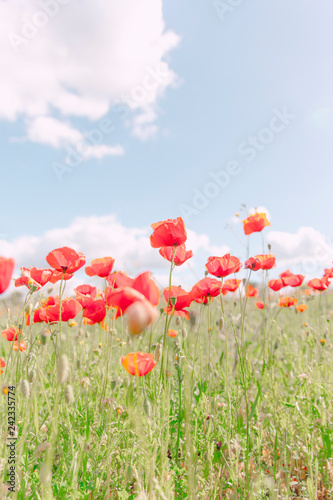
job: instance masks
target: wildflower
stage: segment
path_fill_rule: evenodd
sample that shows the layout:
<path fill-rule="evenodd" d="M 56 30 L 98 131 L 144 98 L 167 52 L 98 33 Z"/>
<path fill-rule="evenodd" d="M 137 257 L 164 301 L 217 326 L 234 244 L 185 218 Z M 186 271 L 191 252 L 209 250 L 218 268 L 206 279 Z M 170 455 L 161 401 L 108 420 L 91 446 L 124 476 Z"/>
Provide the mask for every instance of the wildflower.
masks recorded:
<path fill-rule="evenodd" d="M 297 299 L 293 297 L 286 296 L 284 297 L 280 297 L 279 304 L 280 307 L 284 307 L 287 308 L 292 306 L 296 304 L 297 304 L 298 300 Z"/>
<path fill-rule="evenodd" d="M 256 255 L 255 258 L 259 259 L 261 263 L 261 268 L 264 270 L 268 270 L 275 266 L 276 258 L 274 255 L 270 254 L 263 254 L 259 255 Z"/>
<path fill-rule="evenodd" d="M 255 213 L 254 215 L 250 215 L 248 218 L 243 221 L 243 227 L 245 235 L 249 235 L 255 232 L 261 232 L 265 227 L 270 226 L 270 222 L 268 221 L 265 213 Z"/>
<path fill-rule="evenodd" d="M 176 286 L 171 286 L 171 289 L 168 287 L 163 290 L 163 295 L 168 305 L 165 310 L 168 314 L 172 313 L 177 316 L 181 316 L 189 319 L 189 312 L 185 308 L 189 307 L 192 301 L 192 296 L 187 292 L 180 287 Z"/>
<path fill-rule="evenodd" d="M 33 292 L 39 290 L 49 282 L 54 272 L 50 269 L 42 269 L 34 267 L 30 269 L 21 267 L 22 276 L 15 280 L 15 287 L 26 286 Z"/>
<path fill-rule="evenodd" d="M 42 322 L 51 323 L 55 323 L 59 321 L 60 317 L 59 311 L 60 307 L 60 302 L 59 297 L 49 297 L 44 305 L 40 308 L 36 309 L 34 316 L 34 323 Z M 76 299 L 70 298 L 66 298 L 61 301 L 61 321 L 67 321 L 75 318 L 79 312 L 83 309 L 81 305 Z"/>
<path fill-rule="evenodd" d="M 115 260 L 111 257 L 102 257 L 104 258 L 99 258 L 92 260 L 91 264 L 88 266 L 86 266 L 85 271 L 88 276 L 97 276 L 103 278 L 105 278 L 109 276 L 112 271 Z"/>
<path fill-rule="evenodd" d="M 75 299 L 81 304 L 82 308 L 86 308 L 87 307 L 95 300 L 97 293 L 97 288 L 89 285 L 81 285 L 74 289 L 76 295 Z"/>
<path fill-rule="evenodd" d="M 178 330 L 173 330 L 169 329 L 168 332 L 168 336 L 173 337 L 171 338 L 175 338 L 178 334 Z"/>
<path fill-rule="evenodd" d="M 1 334 L 6 340 L 12 342 L 13 340 L 17 341 L 19 336 L 21 336 L 23 332 L 20 328 L 11 327 L 2 331 Z"/>
<path fill-rule="evenodd" d="M 208 277 L 202 279 L 193 286 L 190 294 L 192 298 L 195 302 L 207 304 L 211 300 L 220 294 L 221 284 L 218 280 Z"/>
<path fill-rule="evenodd" d="M 134 353 L 130 353 L 125 356 L 127 357 L 121 356 L 121 362 L 124 367 L 129 374 L 133 375 L 137 375 L 140 377 L 147 375 L 157 364 L 154 358 L 153 354 L 141 352 Z"/>
<path fill-rule="evenodd" d="M 320 279 L 313 279 L 308 282 L 308 286 L 314 290 L 323 291 L 327 289 L 329 287 L 330 283 L 328 277 L 324 277 Z"/>
<path fill-rule="evenodd" d="M 259 297 L 259 290 L 251 285 L 251 284 L 248 285 L 247 294 L 246 292 L 247 297 Z"/>
<path fill-rule="evenodd" d="M 229 279 L 225 281 L 222 288 L 222 294 L 225 295 L 229 292 L 235 292 L 238 288 L 241 282 L 241 280 L 233 279 Z"/>
<path fill-rule="evenodd" d="M 0 357 L 0 373 L 1 375 L 3 372 L 1 369 L 2 367 L 3 369 L 6 365 L 5 360 L 4 362 L 3 358 Z"/>
<path fill-rule="evenodd" d="M 189 259 L 193 257 L 193 253 L 191 250 L 187 251 L 185 245 L 185 244 L 177 246 L 175 251 L 173 246 L 161 247 L 159 250 L 160 255 L 171 263 L 173 259 L 174 265 L 179 266 L 186 262 Z"/>
<path fill-rule="evenodd" d="M 269 289 L 270 288 L 274 291 L 279 291 L 282 287 L 283 289 L 284 285 L 282 279 L 273 279 L 268 282 Z"/>
<path fill-rule="evenodd" d="M 160 292 L 155 282 L 151 277 L 151 273 L 148 271 L 146 271 L 137 276 L 133 281 L 132 288 L 143 294 L 146 299 L 154 306 L 158 305 L 160 298 Z"/>
<path fill-rule="evenodd" d="M 320 339 L 320 342 L 322 346 L 324 346 L 326 341 L 324 340 L 326 339 Z"/>
<path fill-rule="evenodd" d="M 260 301 L 256 303 L 256 307 L 259 309 L 263 309 L 265 308 L 265 304 L 262 302 Z"/>
<path fill-rule="evenodd" d="M 227 254 L 222 257 L 214 257 L 216 256 L 209 257 L 205 267 L 208 272 L 213 275 L 220 278 L 225 277 L 229 275 L 237 272 L 241 269 L 242 265 L 238 258 L 230 255 L 231 254 Z"/>
<path fill-rule="evenodd" d="M 244 268 L 247 269 L 254 271 L 260 270 L 261 268 L 261 262 L 258 258 L 254 257 L 250 257 L 244 264 Z"/>
<path fill-rule="evenodd" d="M 89 324 L 101 323 L 105 318 L 107 310 L 106 307 L 106 301 L 103 299 L 98 299 L 90 303 L 90 305 L 83 309 L 83 318 L 85 318 L 84 323 Z"/>
<path fill-rule="evenodd" d="M 170 247 L 178 246 L 184 244 L 187 238 L 187 235 L 184 222 L 182 218 L 178 217 L 177 219 L 169 219 L 155 223 L 151 225 L 153 232 L 150 238 L 150 243 L 153 248 Z"/>
<path fill-rule="evenodd" d="M 301 286 L 304 280 L 305 276 L 304 276 L 300 274 L 296 275 L 287 270 L 286 272 L 280 274 L 280 277 L 282 281 L 284 286 L 289 286 L 296 287 Z"/>
<path fill-rule="evenodd" d="M 0 257 L 0 294 L 1 294 L 6 291 L 9 286 L 12 275 L 14 270 L 15 264 L 14 260 L 10 258 Z"/>
<path fill-rule="evenodd" d="M 63 273 L 72 274 L 84 266 L 85 262 L 85 258 L 83 254 L 72 249 L 68 247 L 64 247 L 53 250 L 49 253 L 46 258 L 47 261 L 50 266 L 57 271 Z"/>
<path fill-rule="evenodd" d="M 308 306 L 305 304 L 300 304 L 296 306 L 296 309 L 297 311 L 302 313 L 303 312 L 307 309 Z"/>
<path fill-rule="evenodd" d="M 26 342 L 22 340 L 20 343 L 17 341 L 14 342 L 13 349 L 16 351 L 20 350 L 20 352 L 24 352 L 26 350 L 27 346 Z"/>
<path fill-rule="evenodd" d="M 114 272 L 112 273 L 106 278 L 110 286 L 111 287 L 115 289 L 121 287 L 131 287 L 133 283 L 134 280 L 128 276 L 125 272 L 119 271 L 118 272 Z"/>

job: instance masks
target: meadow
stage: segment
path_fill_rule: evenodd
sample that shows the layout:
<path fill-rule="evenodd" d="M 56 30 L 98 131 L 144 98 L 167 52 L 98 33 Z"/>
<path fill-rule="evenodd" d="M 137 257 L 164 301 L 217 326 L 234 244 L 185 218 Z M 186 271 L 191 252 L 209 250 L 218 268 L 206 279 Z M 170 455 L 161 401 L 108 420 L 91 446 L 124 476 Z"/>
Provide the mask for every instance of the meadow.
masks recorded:
<path fill-rule="evenodd" d="M 25 299 L 0 298 L 0 369 L 1 405 L 0 498 L 35 499 L 164 499 L 333 499 L 333 387 L 332 364 L 333 342 L 333 299 L 329 289 L 333 269 L 326 269 L 320 278 L 308 280 L 287 270 L 274 280 L 269 277 L 277 261 L 263 241 L 263 254 L 240 260 L 232 255 L 208 257 L 204 277 L 187 292 L 173 283 L 172 273 L 176 265 L 183 265 L 193 254 L 185 248 L 186 230 L 182 218 L 152 224 L 151 246 L 170 262 L 169 285 L 161 292 L 148 271 L 134 278 L 112 267 L 117 265 L 111 257 L 98 258 L 89 264 L 81 253 L 66 247 L 51 251 L 46 258 L 49 268 L 21 268 L 22 277 L 15 277 L 16 287 L 25 287 Z M 85 283 L 77 287 L 73 298 L 66 295 L 66 283 L 84 265 L 88 279 L 98 276 L 100 288 Z M 255 213 L 244 221 L 245 236 L 263 232 L 269 223 L 265 215 Z M 5 292 L 14 273 L 14 261 L 4 256 L 0 261 L 0 293 Z M 59 289 L 57 295 L 49 295 L 50 284 Z M 242 268 L 244 279 L 237 278 Z"/>

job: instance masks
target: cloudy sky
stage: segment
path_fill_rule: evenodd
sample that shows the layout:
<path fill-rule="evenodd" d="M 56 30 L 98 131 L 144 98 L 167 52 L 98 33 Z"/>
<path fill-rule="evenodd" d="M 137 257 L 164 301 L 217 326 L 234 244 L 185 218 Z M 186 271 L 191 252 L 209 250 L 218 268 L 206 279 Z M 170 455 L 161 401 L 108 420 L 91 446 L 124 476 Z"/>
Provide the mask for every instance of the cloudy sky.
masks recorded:
<path fill-rule="evenodd" d="M 260 205 L 269 211 L 272 226 L 265 234 L 282 267 L 289 267 L 310 276 L 317 273 L 333 259 L 332 193 L 333 73 L 331 53 L 333 46 L 333 6 L 330 0 L 303 0 L 302 7 L 289 0 L 270 2 L 263 0 L 169 0 L 165 2 L 155 0 L 0 0 L 0 89 L 1 167 L 0 255 L 15 256 L 18 265 L 45 265 L 44 256 L 55 247 L 70 245 L 86 254 L 88 259 L 109 254 L 117 258 L 117 267 L 135 273 L 150 267 L 163 283 L 167 270 L 166 263 L 148 246 L 149 226 L 152 222 L 182 215 L 189 229 L 189 246 L 196 256 L 183 272 L 184 280 L 190 282 L 202 276 L 205 259 L 210 255 L 229 251 L 244 259 L 245 243 L 241 225 L 234 216 L 244 202 L 249 209 Z M 253 253 L 261 251 L 261 239 L 255 235 L 250 243 Z"/>

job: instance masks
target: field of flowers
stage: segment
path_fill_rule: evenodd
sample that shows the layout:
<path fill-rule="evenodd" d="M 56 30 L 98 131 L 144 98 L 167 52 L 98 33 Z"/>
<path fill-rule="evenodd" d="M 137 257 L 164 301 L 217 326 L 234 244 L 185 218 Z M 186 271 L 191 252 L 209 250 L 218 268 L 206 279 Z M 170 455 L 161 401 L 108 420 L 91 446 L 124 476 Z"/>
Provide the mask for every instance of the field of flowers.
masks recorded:
<path fill-rule="evenodd" d="M 286 270 L 275 280 L 268 275 L 277 262 L 264 238 L 265 228 L 270 225 L 264 213 L 256 213 L 243 220 L 245 237 L 262 237 L 263 253 L 243 259 L 230 255 L 208 257 L 204 276 L 187 291 L 173 283 L 173 270 L 192 257 L 192 252 L 186 248 L 187 233 L 182 218 L 172 219 L 152 224 L 151 246 L 170 262 L 169 286 L 160 291 L 149 271 L 132 278 L 120 270 L 112 257 L 97 258 L 89 264 L 82 253 L 67 247 L 55 249 L 46 256 L 47 268 L 21 268 L 21 277 L 15 277 L 15 287 L 26 287 L 25 299 L 5 296 L 0 301 L 0 436 L 0 498 L 37 499 L 238 499 L 333 499 L 333 378 L 332 374 L 333 332 L 333 304 L 329 289 L 333 269 L 324 269 L 322 277 L 310 280 Z M 12 279 L 16 263 L 10 258 L 0 257 L 0 295 L 6 291 Z M 66 284 L 84 265 L 87 281 L 75 289 L 75 296 L 67 297 Z M 100 287 L 89 285 L 89 276 L 100 280 Z M 51 283 L 59 292 L 50 296 Z"/>

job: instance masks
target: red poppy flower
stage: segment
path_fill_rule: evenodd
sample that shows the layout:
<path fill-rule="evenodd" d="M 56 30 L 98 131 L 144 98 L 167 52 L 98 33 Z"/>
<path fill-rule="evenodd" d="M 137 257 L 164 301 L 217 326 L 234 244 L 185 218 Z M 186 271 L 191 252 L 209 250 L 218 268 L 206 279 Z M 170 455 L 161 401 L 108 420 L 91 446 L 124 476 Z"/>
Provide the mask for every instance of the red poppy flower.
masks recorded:
<path fill-rule="evenodd" d="M 222 293 L 223 295 L 227 295 L 228 292 L 234 292 L 238 289 L 239 285 L 241 282 L 241 280 L 233 279 L 227 279 L 223 285 L 222 289 Z"/>
<path fill-rule="evenodd" d="M 301 286 L 305 277 L 306 276 L 300 275 L 302 274 L 295 275 L 288 270 L 283 273 L 280 274 L 280 278 L 282 279 L 284 287 L 285 286 L 289 286 L 296 287 Z"/>
<path fill-rule="evenodd" d="M 187 238 L 187 235 L 184 222 L 182 218 L 178 217 L 177 219 L 170 219 L 163 221 L 158 222 L 151 225 L 153 232 L 150 238 L 150 243 L 153 248 L 168 247 L 178 246 L 184 244 Z"/>
<path fill-rule="evenodd" d="M 97 293 L 97 288 L 89 285 L 81 285 L 74 289 L 74 291 L 76 294 L 76 300 L 81 304 L 82 308 L 86 308 L 87 307 L 95 300 Z"/>
<path fill-rule="evenodd" d="M 193 253 L 191 250 L 187 251 L 185 245 L 186 244 L 184 244 L 177 247 L 176 248 L 174 259 L 174 263 L 177 267 L 181 265 L 189 259 L 193 257 Z M 169 247 L 161 247 L 159 250 L 160 255 L 164 258 L 170 262 L 171 262 L 174 254 L 174 247 L 173 247 L 167 246 Z"/>
<path fill-rule="evenodd" d="M 130 353 L 125 356 L 127 357 L 121 356 L 121 362 L 124 367 L 128 373 L 132 375 L 136 375 L 140 377 L 147 375 L 157 364 L 154 358 L 153 354 L 141 352 L 134 353 Z"/>
<path fill-rule="evenodd" d="M 253 271 L 257 271 L 257 270 L 261 269 L 261 262 L 258 258 L 252 257 L 251 257 L 244 263 L 244 267 L 245 269 L 249 269 Z"/>
<path fill-rule="evenodd" d="M 5 361 L 1 358 L 0 359 L 0 374 L 3 374 L 3 370 L 2 372 L 1 368 L 4 368 L 6 365 Z"/>
<path fill-rule="evenodd" d="M 109 276 L 109 275 L 112 271 L 115 260 L 116 259 L 114 259 L 110 257 L 105 257 L 103 258 L 99 258 L 92 260 L 91 264 L 85 268 L 85 271 L 88 276 L 98 276 L 102 278 L 105 278 Z"/>
<path fill-rule="evenodd" d="M 72 274 L 84 266 L 85 262 L 85 256 L 80 252 L 76 252 L 75 250 L 68 247 L 61 247 L 63 248 L 56 249 L 52 251 L 47 255 L 46 259 L 48 263 L 51 267 L 57 271 L 64 273 Z"/>
<path fill-rule="evenodd" d="M 89 304 L 83 311 L 83 318 L 87 319 L 85 320 L 88 320 L 84 322 L 90 324 L 100 323 L 105 319 L 106 313 L 106 303 L 104 299 L 97 299 Z"/>
<path fill-rule="evenodd" d="M 297 304 L 298 300 L 297 299 L 293 297 L 286 296 L 284 297 L 280 297 L 279 304 L 280 307 L 284 307 L 287 308 L 292 306 L 296 304 Z"/>
<path fill-rule="evenodd" d="M 60 307 L 59 298 L 58 296 L 56 297 L 49 297 L 45 304 L 40 308 L 35 311 L 34 316 L 34 323 L 41 322 L 51 323 L 55 323 L 59 321 L 59 311 Z M 76 317 L 82 309 L 81 305 L 76 299 L 70 298 L 66 298 L 61 301 L 61 321 L 67 321 Z"/>
<path fill-rule="evenodd" d="M 128 287 L 132 287 L 134 279 L 130 278 L 125 272 L 119 271 L 118 272 L 114 272 L 112 273 L 106 278 L 109 284 L 112 288 Z"/>
<path fill-rule="evenodd" d="M 259 295 L 259 290 L 251 285 L 250 283 L 248 286 L 247 293 L 247 297 L 258 297 Z"/>
<path fill-rule="evenodd" d="M 296 306 L 296 309 L 298 312 L 302 312 L 301 313 L 305 311 L 308 307 L 306 304 L 300 304 Z"/>
<path fill-rule="evenodd" d="M 279 291 L 282 287 L 283 289 L 284 285 L 282 279 L 273 279 L 268 282 L 269 289 L 270 288 L 274 291 Z"/>
<path fill-rule="evenodd" d="M 205 267 L 208 272 L 213 275 L 220 278 L 224 277 L 237 272 L 241 269 L 242 265 L 240 261 L 237 257 L 232 256 L 229 254 L 227 254 L 222 257 L 217 257 L 215 256 L 209 257 Z"/>
<path fill-rule="evenodd" d="M 50 283 L 54 284 L 61 280 L 67 281 L 68 280 L 72 278 L 73 278 L 74 274 L 72 273 L 65 273 L 61 272 L 54 270 L 52 276 L 50 279 Z"/>
<path fill-rule="evenodd" d="M 173 330 L 169 329 L 168 332 L 168 337 L 169 335 L 172 339 L 173 338 L 177 337 L 178 333 L 178 331 L 177 330 Z"/>
<path fill-rule="evenodd" d="M 26 286 L 32 291 L 40 290 L 45 284 L 49 282 L 54 272 L 50 269 L 42 269 L 34 267 L 30 269 L 21 267 L 22 276 L 15 280 L 15 287 Z"/>
<path fill-rule="evenodd" d="M 221 284 L 218 280 L 208 277 L 202 279 L 193 286 L 190 294 L 193 300 L 198 303 L 202 303 L 206 304 L 215 297 L 219 295 L 221 288 Z"/>
<path fill-rule="evenodd" d="M 22 340 L 20 343 L 17 341 L 14 342 L 13 349 L 16 351 L 21 350 L 19 351 L 24 352 L 26 350 L 27 346 L 26 342 Z"/>
<path fill-rule="evenodd" d="M 7 340 L 11 342 L 14 340 L 17 341 L 20 334 L 21 336 L 23 332 L 21 329 L 13 327 L 5 329 L 1 332 L 2 336 Z"/>
<path fill-rule="evenodd" d="M 10 282 L 14 269 L 15 264 L 14 260 L 10 258 L 0 257 L 0 294 L 1 294 L 6 291 L 9 286 Z"/>
<path fill-rule="evenodd" d="M 329 279 L 326 277 L 324 277 L 320 279 L 313 279 L 309 281 L 308 286 L 314 290 L 323 291 L 327 289 L 329 287 L 330 283 Z"/>
<path fill-rule="evenodd" d="M 270 222 L 268 221 L 265 213 L 255 213 L 254 215 L 250 215 L 248 218 L 243 221 L 243 226 L 245 234 L 245 235 L 249 235 L 255 232 L 261 232 L 265 227 L 270 226 Z"/>
<path fill-rule="evenodd" d="M 265 308 L 265 304 L 262 302 L 260 301 L 256 303 L 256 307 L 259 309 L 263 309 Z"/>
<path fill-rule="evenodd" d="M 331 269 L 325 269 L 324 272 L 324 276 L 322 277 L 333 278 L 333 268 L 329 268 Z"/>
<path fill-rule="evenodd" d="M 274 255 L 270 254 L 267 254 L 263 255 L 256 255 L 255 258 L 259 259 L 261 263 L 261 266 L 263 270 L 268 270 L 275 266 L 276 258 Z"/>
<path fill-rule="evenodd" d="M 153 306 L 157 306 L 159 302 L 160 298 L 160 292 L 155 282 L 151 279 L 149 270 L 137 276 L 133 281 L 132 286 L 133 288 L 143 294 L 146 298 Z"/>
<path fill-rule="evenodd" d="M 169 306 L 165 308 L 165 312 L 171 314 L 174 310 L 173 314 L 177 316 L 181 316 L 189 319 L 189 312 L 185 308 L 190 306 L 193 299 L 191 295 L 180 287 L 176 286 L 172 286 L 170 293 L 170 299 L 168 302 L 169 294 L 169 286 L 163 290 L 163 295 L 165 299 Z"/>
<path fill-rule="evenodd" d="M 109 306 L 118 308 L 122 313 L 125 313 L 127 308 L 131 305 L 137 301 L 145 301 L 146 299 L 144 295 L 138 291 L 130 287 L 121 287 L 114 289 L 111 287 L 107 287 L 105 290 L 105 297 L 107 305 Z"/>

